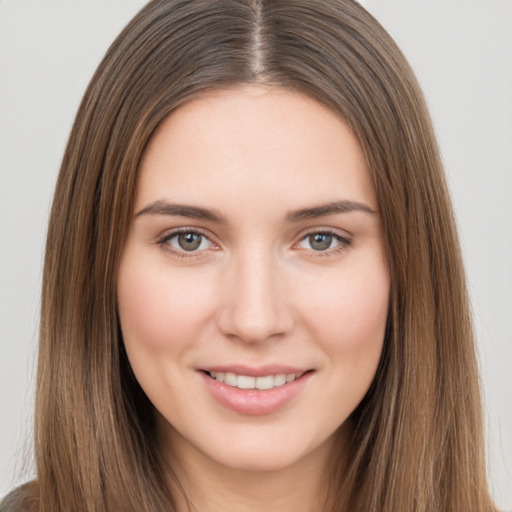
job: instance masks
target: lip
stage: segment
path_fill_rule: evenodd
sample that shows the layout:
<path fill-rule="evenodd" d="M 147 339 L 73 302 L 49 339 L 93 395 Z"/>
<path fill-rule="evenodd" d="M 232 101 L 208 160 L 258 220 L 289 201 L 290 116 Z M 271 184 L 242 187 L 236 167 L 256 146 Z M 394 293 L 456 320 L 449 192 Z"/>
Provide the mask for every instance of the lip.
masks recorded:
<path fill-rule="evenodd" d="M 244 375 L 253 377 L 257 377 L 269 375 L 288 374 L 302 374 L 309 370 L 309 368 L 303 368 L 279 365 L 272 364 L 272 365 L 255 366 L 239 365 L 229 365 L 213 366 L 198 368 L 198 370 L 209 372 L 216 372 L 233 373 L 239 375 Z"/>
<path fill-rule="evenodd" d="M 299 368 L 271 365 L 256 367 L 249 367 L 242 365 L 230 366 L 220 366 L 201 368 L 198 372 L 211 395 L 221 405 L 235 412 L 246 415 L 267 415 L 277 411 L 286 406 L 296 398 L 315 372 Z M 244 390 L 224 384 L 210 377 L 207 371 L 232 373 L 256 377 L 260 376 L 295 373 L 302 375 L 293 381 L 268 390 Z"/>

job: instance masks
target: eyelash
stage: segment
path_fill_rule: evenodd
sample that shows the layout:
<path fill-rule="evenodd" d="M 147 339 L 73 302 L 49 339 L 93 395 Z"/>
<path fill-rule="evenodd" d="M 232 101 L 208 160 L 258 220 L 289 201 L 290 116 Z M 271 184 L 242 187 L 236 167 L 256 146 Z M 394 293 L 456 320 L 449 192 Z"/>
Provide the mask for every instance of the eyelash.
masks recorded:
<path fill-rule="evenodd" d="M 196 228 L 190 228 L 184 227 L 175 229 L 171 232 L 166 234 L 157 240 L 157 244 L 163 249 L 170 252 L 175 256 L 179 258 L 189 258 L 196 257 L 207 249 L 198 250 L 191 251 L 181 250 L 171 247 L 168 242 L 181 234 L 190 234 L 197 235 L 209 241 L 215 247 L 219 247 L 203 232 Z M 338 242 L 338 246 L 324 250 L 304 249 L 311 253 L 311 257 L 327 257 L 336 255 L 346 251 L 351 245 L 353 241 L 348 238 L 340 235 L 331 230 L 314 229 L 306 233 L 294 244 L 294 248 L 308 238 L 314 235 L 325 235 L 330 236 Z"/>
<path fill-rule="evenodd" d="M 210 237 L 200 230 L 196 228 L 188 228 L 184 227 L 175 229 L 171 232 L 166 234 L 157 240 L 157 243 L 162 249 L 172 253 L 175 256 L 179 258 L 188 258 L 197 257 L 200 253 L 204 251 L 205 249 L 198 251 L 191 251 L 181 250 L 171 247 L 168 242 L 181 234 L 190 234 L 197 235 L 207 240 L 214 246 L 217 245 L 211 241 Z"/>
<path fill-rule="evenodd" d="M 338 245 L 333 248 L 328 249 L 323 251 L 316 251 L 313 249 L 309 250 L 311 253 L 311 257 L 327 257 L 336 255 L 340 254 L 345 251 L 351 246 L 352 242 L 349 238 L 342 236 L 331 230 L 315 229 L 305 233 L 295 245 L 294 243 L 294 247 L 310 237 L 314 235 L 325 235 L 330 236 L 338 242 Z"/>

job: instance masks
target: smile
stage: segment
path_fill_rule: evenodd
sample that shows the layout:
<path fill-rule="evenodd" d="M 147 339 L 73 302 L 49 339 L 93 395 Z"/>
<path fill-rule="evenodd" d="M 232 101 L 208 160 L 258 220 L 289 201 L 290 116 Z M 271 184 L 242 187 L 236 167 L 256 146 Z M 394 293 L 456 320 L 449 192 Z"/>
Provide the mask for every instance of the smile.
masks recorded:
<path fill-rule="evenodd" d="M 297 368 L 269 365 L 265 367 L 253 368 L 242 365 L 200 369 L 198 373 L 214 399 L 221 405 L 238 413 L 248 415 L 259 415 L 270 414 L 284 407 L 293 402 L 306 386 L 316 372 L 312 369 L 308 370 Z"/>
<path fill-rule="evenodd" d="M 296 373 L 269 375 L 255 377 L 246 375 L 238 375 L 234 373 L 226 372 L 218 372 L 212 371 L 208 373 L 211 378 L 216 380 L 229 386 L 247 390 L 257 389 L 255 390 L 267 390 L 279 387 L 291 382 L 300 377 L 303 373 Z"/>

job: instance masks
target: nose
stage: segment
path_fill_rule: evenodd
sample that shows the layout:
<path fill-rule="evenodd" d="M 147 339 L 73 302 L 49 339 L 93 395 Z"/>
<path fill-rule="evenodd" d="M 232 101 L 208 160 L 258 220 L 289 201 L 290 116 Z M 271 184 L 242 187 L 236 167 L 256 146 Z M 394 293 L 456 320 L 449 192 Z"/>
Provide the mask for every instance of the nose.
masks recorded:
<path fill-rule="evenodd" d="M 273 255 L 246 251 L 246 253 L 234 259 L 227 270 L 221 293 L 223 297 L 222 306 L 218 314 L 218 325 L 223 334 L 232 338 L 236 338 L 248 343 L 259 343 L 269 339 L 285 335 L 292 330 L 294 323 L 294 318 L 289 294 L 286 289 L 283 268 Z"/>

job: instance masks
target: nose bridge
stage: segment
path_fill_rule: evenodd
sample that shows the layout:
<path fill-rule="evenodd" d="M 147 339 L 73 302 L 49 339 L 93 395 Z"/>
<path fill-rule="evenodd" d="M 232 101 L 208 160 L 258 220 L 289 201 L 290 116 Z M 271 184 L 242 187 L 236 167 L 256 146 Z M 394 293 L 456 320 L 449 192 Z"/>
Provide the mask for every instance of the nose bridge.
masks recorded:
<path fill-rule="evenodd" d="M 260 247 L 247 247 L 234 256 L 227 274 L 226 291 L 227 295 L 223 312 L 222 329 L 225 334 L 235 336 L 247 342 L 261 342 L 273 336 L 285 334 L 291 328 L 292 320 L 290 305 L 284 292 L 284 272 L 276 255 L 270 250 Z"/>

